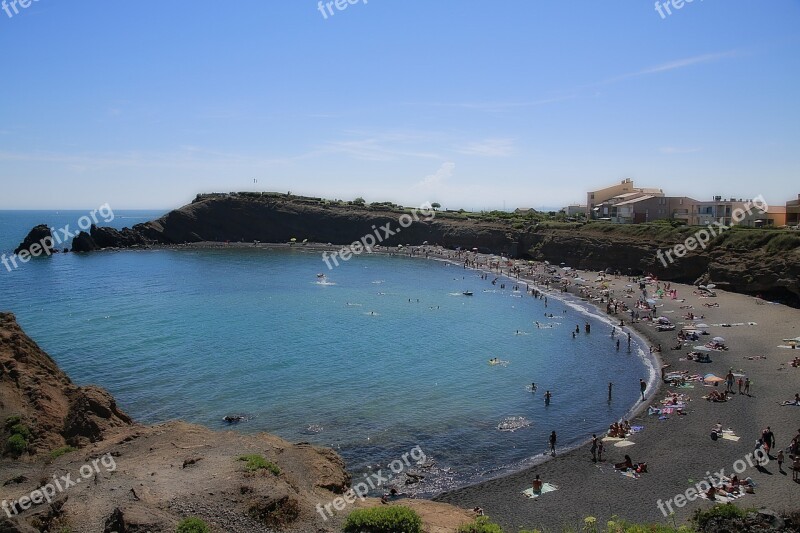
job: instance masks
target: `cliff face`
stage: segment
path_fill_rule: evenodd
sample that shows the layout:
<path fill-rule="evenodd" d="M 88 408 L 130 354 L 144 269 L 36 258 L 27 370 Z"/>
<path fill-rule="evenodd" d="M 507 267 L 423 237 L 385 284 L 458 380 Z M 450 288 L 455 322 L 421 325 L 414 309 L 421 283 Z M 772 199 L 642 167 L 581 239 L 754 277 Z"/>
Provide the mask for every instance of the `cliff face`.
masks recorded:
<path fill-rule="evenodd" d="M 78 387 L 61 371 L 53 360 L 22 332 L 11 313 L 0 313 L 0 424 L 0 430 L 5 454 L 30 459 L 67 445 L 79 447 L 102 439 L 103 433 L 111 428 L 128 426 L 132 423 L 130 418 L 117 407 L 113 397 L 105 390 L 95 387 Z M 19 435 L 11 446 L 8 441 L 15 434 Z"/>
<path fill-rule="evenodd" d="M 75 251 L 87 251 L 111 247 L 124 248 L 156 244 L 167 245 L 213 241 L 284 243 L 293 238 L 313 242 L 346 245 L 368 235 L 380 235 L 379 244 L 390 246 L 401 244 L 421 245 L 425 242 L 451 248 L 464 248 L 566 264 L 577 268 L 602 270 L 609 268 L 626 273 L 652 273 L 661 279 L 691 283 L 698 281 L 713 282 L 723 289 L 777 299 L 792 305 L 800 305 L 800 235 L 786 231 L 735 229 L 711 239 L 705 250 L 699 249 L 673 261 L 659 259 L 656 254 L 659 250 L 666 251 L 681 243 L 699 228 L 671 229 L 667 226 L 645 225 L 623 226 L 601 223 L 567 225 L 539 224 L 524 219 L 504 220 L 474 217 L 456 213 L 418 213 L 418 220 L 405 228 L 400 228 L 399 219 L 406 211 L 384 206 L 363 206 L 343 205 L 318 199 L 266 194 L 213 195 L 199 196 L 195 201 L 156 220 L 119 231 L 108 228 L 92 227 L 90 234 L 83 233 L 75 239 Z M 382 230 L 387 224 L 393 235 Z"/>

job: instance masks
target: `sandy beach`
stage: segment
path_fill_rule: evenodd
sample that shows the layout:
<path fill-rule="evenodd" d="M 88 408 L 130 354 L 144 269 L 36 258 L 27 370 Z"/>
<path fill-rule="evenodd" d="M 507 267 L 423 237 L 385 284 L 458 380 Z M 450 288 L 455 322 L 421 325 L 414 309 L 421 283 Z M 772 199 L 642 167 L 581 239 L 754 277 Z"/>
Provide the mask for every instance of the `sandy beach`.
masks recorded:
<path fill-rule="evenodd" d="M 616 447 L 617 441 L 606 441 L 602 460 L 594 464 L 588 444 L 527 470 L 441 495 L 437 500 L 469 508 L 479 507 L 495 521 L 510 530 L 533 527 L 560 530 L 561 526 L 582 524 L 585 517 L 594 516 L 602 524 L 613 515 L 638 522 L 687 522 L 695 510 L 713 505 L 703 498 L 688 502 L 674 496 L 682 495 L 707 475 L 722 471 L 728 476 L 745 466 L 739 478 L 752 478 L 756 485 L 754 493 L 735 500 L 742 507 L 766 507 L 779 511 L 794 509 L 800 490 L 800 483 L 792 482 L 791 461 L 787 454 L 782 473 L 774 459 L 761 469 L 744 462 L 765 427 L 770 426 L 776 438 L 776 450 L 786 448 L 800 429 L 800 407 L 778 405 L 800 391 L 800 370 L 788 364 L 800 351 L 780 347 L 783 339 L 800 336 L 800 310 L 738 294 L 717 291 L 714 298 L 701 297 L 695 287 L 673 283 L 670 288 L 677 291 L 677 299 L 657 299 L 656 316 L 666 316 L 677 326 L 674 331 L 658 332 L 651 321 L 640 321 L 631 326 L 654 346 L 662 345 L 661 360 L 669 371 L 687 370 L 691 374 L 726 376 L 730 368 L 751 379 L 750 396 L 736 393 L 726 402 L 715 403 L 703 399 L 711 390 L 725 391 L 725 382 L 715 387 L 692 381 L 687 388 L 676 389 L 659 382 L 658 390 L 650 390 L 631 424 L 645 429 L 626 438 L 625 447 Z M 605 276 L 604 282 L 610 296 L 633 306 L 642 292 L 628 277 Z M 648 415 L 648 406 L 663 407 L 660 401 L 675 391 L 687 397 L 686 415 Z M 718 336 L 724 337 L 728 351 L 710 352 L 711 364 L 687 360 L 687 353 Z M 680 350 L 673 350 L 680 328 L 703 323 L 709 326 L 699 341 L 685 343 Z M 588 282 L 589 301 L 606 313 L 606 303 L 598 301 L 603 289 L 596 272 L 575 272 Z M 622 462 L 627 453 L 635 463 L 647 462 L 647 472 L 636 478 L 627 477 L 614 469 L 614 463 Z M 531 500 L 521 493 L 530 486 L 536 474 L 559 489 Z M 711 428 L 718 422 L 734 431 L 739 440 L 710 439 Z M 597 397 L 598 406 L 607 402 L 607 383 L 597 383 L 595 388 L 583 392 Z M 614 317 L 625 321 L 624 332 L 630 331 L 630 314 L 620 310 Z M 547 447 L 547 443 L 531 442 L 531 455 L 538 455 Z M 639 383 L 615 383 L 613 387 L 639 388 Z M 689 311 L 703 318 L 696 321 L 684 318 Z M 612 344 L 610 330 L 589 333 L 608 336 Z M 656 283 L 646 286 L 651 295 L 656 289 Z M 549 289 L 548 295 L 557 297 L 559 290 Z M 568 397 L 553 398 L 553 402 L 569 401 Z M 623 349 L 619 357 L 633 357 Z M 580 288 L 572 283 L 570 293 Z M 576 342 L 585 334 L 582 327 Z"/>

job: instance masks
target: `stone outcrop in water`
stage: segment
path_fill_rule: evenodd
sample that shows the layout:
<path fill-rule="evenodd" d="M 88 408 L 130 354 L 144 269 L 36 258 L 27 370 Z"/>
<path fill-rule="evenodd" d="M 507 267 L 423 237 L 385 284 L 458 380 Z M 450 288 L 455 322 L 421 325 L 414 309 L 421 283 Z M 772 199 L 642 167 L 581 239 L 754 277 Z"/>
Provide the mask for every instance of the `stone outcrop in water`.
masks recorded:
<path fill-rule="evenodd" d="M 53 250 L 54 242 L 50 228 L 46 225 L 42 224 L 34 227 L 28 234 L 20 245 L 14 250 L 14 254 L 18 254 L 24 250 L 34 256 L 49 255 L 57 250 Z"/>

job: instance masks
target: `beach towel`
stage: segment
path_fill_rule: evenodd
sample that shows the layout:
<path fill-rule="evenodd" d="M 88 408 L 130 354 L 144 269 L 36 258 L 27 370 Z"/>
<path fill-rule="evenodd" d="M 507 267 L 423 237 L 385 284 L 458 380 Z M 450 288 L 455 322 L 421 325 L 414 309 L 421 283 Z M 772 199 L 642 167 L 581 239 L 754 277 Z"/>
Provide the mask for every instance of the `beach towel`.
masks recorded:
<path fill-rule="evenodd" d="M 622 440 L 620 441 L 615 443 L 614 446 L 619 448 L 631 446 L 635 444 L 634 442 L 626 440 Z"/>
<path fill-rule="evenodd" d="M 641 476 L 640 475 L 634 471 L 630 470 L 625 470 L 627 471 L 620 471 L 620 472 L 623 476 L 628 477 L 633 479 L 637 479 Z"/>
<path fill-rule="evenodd" d="M 607 437 L 602 438 L 603 441 L 608 442 L 615 442 L 624 440 L 623 438 L 606 436 Z"/>
<path fill-rule="evenodd" d="M 542 491 L 538 494 L 534 493 L 533 489 L 529 488 L 521 492 L 529 498 L 532 499 L 538 498 L 540 495 L 558 490 L 558 486 L 548 483 L 543 483 Z"/>
<path fill-rule="evenodd" d="M 740 437 L 732 433 L 727 433 L 723 432 L 722 439 L 736 442 L 740 440 Z"/>
<path fill-rule="evenodd" d="M 631 429 L 631 433 L 636 433 L 640 432 L 644 430 L 644 426 L 632 426 Z"/>

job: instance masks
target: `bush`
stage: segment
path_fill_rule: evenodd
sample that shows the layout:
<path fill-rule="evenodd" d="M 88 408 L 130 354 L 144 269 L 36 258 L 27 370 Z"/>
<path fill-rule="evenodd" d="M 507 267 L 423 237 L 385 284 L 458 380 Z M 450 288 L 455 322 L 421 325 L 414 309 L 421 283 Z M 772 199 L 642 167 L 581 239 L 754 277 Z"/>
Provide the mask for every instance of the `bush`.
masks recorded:
<path fill-rule="evenodd" d="M 180 522 L 176 529 L 176 533 L 211 533 L 212 531 L 210 527 L 201 518 L 191 517 Z"/>
<path fill-rule="evenodd" d="M 275 464 L 267 460 L 261 455 L 252 454 L 250 455 L 244 455 L 239 457 L 238 460 L 246 462 L 245 468 L 250 471 L 253 472 L 260 470 L 267 470 L 276 476 L 280 475 L 281 472 L 279 467 Z"/>
<path fill-rule="evenodd" d="M 458 528 L 458 533 L 502 533 L 502 528 L 497 524 L 491 522 L 487 516 L 479 516 L 475 521 L 471 523 Z"/>
<path fill-rule="evenodd" d="M 353 511 L 348 516 L 343 527 L 344 533 L 422 533 L 422 521 L 416 512 L 406 507 L 400 506 L 390 506 L 388 507 L 378 507 Z"/>
<path fill-rule="evenodd" d="M 746 517 L 749 511 L 741 509 L 734 504 L 727 504 L 717 505 L 707 510 L 699 509 L 695 511 L 692 520 L 700 530 L 704 530 L 710 522 L 720 520 L 727 520 Z"/>
<path fill-rule="evenodd" d="M 28 444 L 26 440 L 22 435 L 18 434 L 13 434 L 6 442 L 6 451 L 14 457 L 18 457 L 24 453 L 27 449 Z"/>
<path fill-rule="evenodd" d="M 5 422 L 5 426 L 6 428 L 10 428 L 20 423 L 22 418 L 18 415 L 12 415 L 7 418 Z"/>
<path fill-rule="evenodd" d="M 23 424 L 17 423 L 10 428 L 11 435 L 19 435 L 26 439 L 30 439 L 31 435 L 29 428 Z"/>
<path fill-rule="evenodd" d="M 77 450 L 71 446 L 65 446 L 54 450 L 50 452 L 50 460 L 54 460 L 66 454 Z"/>

